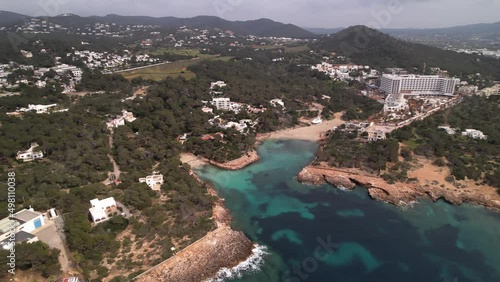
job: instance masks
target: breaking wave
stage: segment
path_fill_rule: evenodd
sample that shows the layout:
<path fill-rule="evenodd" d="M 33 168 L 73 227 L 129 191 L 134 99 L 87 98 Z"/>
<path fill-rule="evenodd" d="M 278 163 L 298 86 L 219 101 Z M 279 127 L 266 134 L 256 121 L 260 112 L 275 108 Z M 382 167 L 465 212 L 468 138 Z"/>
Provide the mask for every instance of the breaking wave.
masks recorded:
<path fill-rule="evenodd" d="M 216 277 L 205 281 L 208 282 L 222 282 L 228 279 L 241 278 L 244 273 L 250 272 L 254 272 L 258 271 L 264 262 L 264 257 L 268 254 L 267 247 L 256 244 L 252 250 L 252 255 L 250 256 L 244 261 L 240 263 L 236 266 L 232 268 L 221 268 L 215 276 Z"/>

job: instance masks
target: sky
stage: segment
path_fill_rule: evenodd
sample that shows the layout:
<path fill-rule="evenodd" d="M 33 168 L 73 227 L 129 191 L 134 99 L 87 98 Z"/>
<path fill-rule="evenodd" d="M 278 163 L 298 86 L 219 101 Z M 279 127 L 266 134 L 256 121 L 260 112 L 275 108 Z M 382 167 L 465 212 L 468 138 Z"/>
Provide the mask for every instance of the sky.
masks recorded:
<path fill-rule="evenodd" d="M 35 16 L 57 15 L 64 13 L 72 13 L 83 16 L 112 14 L 131 15 L 191 17 L 199 15 L 214 15 L 230 20 L 248 20 L 266 18 L 285 23 L 291 23 L 303 27 L 321 27 L 325 28 L 344 27 L 361 24 L 379 28 L 422 28 L 445 27 L 468 24 L 496 22 L 500 20 L 500 0 L 23 0 L 19 1 L 5 0 L 0 0 L 0 9 Z"/>

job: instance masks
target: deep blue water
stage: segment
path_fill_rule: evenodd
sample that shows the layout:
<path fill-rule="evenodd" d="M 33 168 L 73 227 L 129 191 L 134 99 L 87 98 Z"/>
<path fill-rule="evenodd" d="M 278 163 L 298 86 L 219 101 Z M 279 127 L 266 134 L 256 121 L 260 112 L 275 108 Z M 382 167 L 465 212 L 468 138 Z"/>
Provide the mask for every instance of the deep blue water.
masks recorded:
<path fill-rule="evenodd" d="M 254 241 L 267 247 L 269 254 L 265 256 L 259 271 L 243 273 L 242 277 L 230 281 L 279 281 L 296 282 L 300 281 L 379 282 L 427 282 L 440 281 L 461 282 L 500 281 L 500 214 L 477 206 L 466 205 L 455 207 L 440 201 L 435 203 L 424 200 L 412 207 L 401 209 L 369 198 L 366 189 L 359 187 L 352 191 L 343 191 L 327 185 L 315 187 L 300 184 L 293 177 L 311 161 L 317 148 L 315 143 L 299 141 L 266 141 L 259 149 L 261 161 L 240 171 L 233 172 L 225 171 L 209 166 L 202 167 L 196 171 L 202 179 L 213 184 L 232 214 L 234 228 L 243 231 Z"/>

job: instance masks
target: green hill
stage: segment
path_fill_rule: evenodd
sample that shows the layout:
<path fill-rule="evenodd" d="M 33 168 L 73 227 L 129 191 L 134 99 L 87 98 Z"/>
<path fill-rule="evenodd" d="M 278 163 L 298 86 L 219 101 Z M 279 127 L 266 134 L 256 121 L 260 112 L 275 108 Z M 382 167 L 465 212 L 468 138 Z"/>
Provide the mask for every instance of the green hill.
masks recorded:
<path fill-rule="evenodd" d="M 397 39 L 374 29 L 369 28 L 365 26 L 353 26 L 332 35 L 323 37 L 316 43 L 316 48 L 325 51 L 333 51 L 340 55 L 348 57 L 355 63 L 371 66 L 380 69 L 391 67 L 399 67 L 407 69 L 414 72 L 421 73 L 424 67 L 424 63 L 429 67 L 439 67 L 447 70 L 456 75 L 460 75 L 476 73 L 483 73 L 492 75 L 494 79 L 500 80 L 500 60 L 482 56 L 459 53 L 421 44 L 411 43 Z"/>

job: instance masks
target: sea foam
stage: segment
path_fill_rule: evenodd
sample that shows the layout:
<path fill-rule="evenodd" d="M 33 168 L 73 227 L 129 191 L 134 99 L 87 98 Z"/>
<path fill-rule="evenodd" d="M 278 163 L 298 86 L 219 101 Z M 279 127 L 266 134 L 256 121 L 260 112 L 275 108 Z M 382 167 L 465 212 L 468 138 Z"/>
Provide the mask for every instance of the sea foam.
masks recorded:
<path fill-rule="evenodd" d="M 240 263 L 236 266 L 232 268 L 221 268 L 218 272 L 215 277 L 205 281 L 208 282 L 221 282 L 225 281 L 229 279 L 241 278 L 245 273 L 250 272 L 254 272 L 258 271 L 264 262 L 264 257 L 268 254 L 268 250 L 266 246 L 255 244 L 252 250 L 252 255 L 250 256 L 244 261 Z"/>

